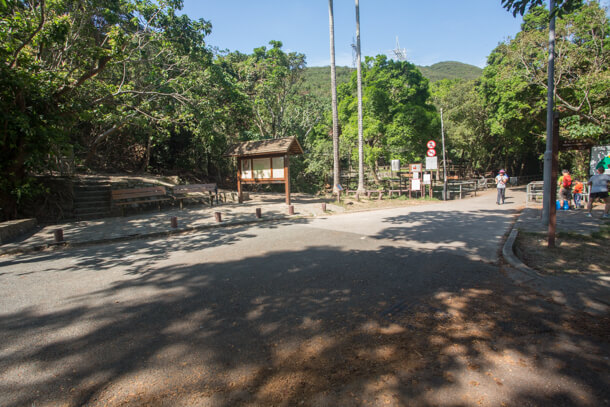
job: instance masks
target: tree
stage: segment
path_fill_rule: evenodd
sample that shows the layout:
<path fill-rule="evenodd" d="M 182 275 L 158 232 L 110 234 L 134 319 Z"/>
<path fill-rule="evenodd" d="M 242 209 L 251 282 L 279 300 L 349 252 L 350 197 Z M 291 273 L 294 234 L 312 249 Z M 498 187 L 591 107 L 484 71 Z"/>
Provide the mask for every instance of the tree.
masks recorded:
<path fill-rule="evenodd" d="M 380 158 L 389 159 L 400 159 L 406 162 L 423 159 L 425 151 L 425 141 L 433 134 L 438 134 L 440 130 L 439 118 L 434 107 L 431 103 L 427 80 L 413 64 L 403 61 L 388 60 L 386 56 L 380 55 L 374 58 L 367 57 L 363 66 L 363 109 L 365 113 L 363 118 L 364 160 L 371 170 L 374 178 L 378 182 L 377 169 Z M 341 125 L 344 131 L 343 135 L 348 143 L 356 145 L 352 140 L 357 140 L 357 80 L 355 72 L 350 82 L 340 87 L 341 101 L 339 108 Z"/>
<path fill-rule="evenodd" d="M 39 0 L 30 2 L 9 2 L 0 9 L 0 107 L 4 113 L 0 125 L 3 130 L 0 142 L 0 204 L 6 217 L 15 217 L 17 204 L 23 195 L 32 192 L 32 184 L 28 177 L 32 173 L 48 170 L 54 159 L 71 151 L 81 135 L 87 134 L 93 148 L 112 135 L 123 132 L 131 125 L 149 139 L 153 132 L 175 121 L 176 109 L 191 103 L 188 82 L 192 77 L 193 61 L 211 61 L 203 39 L 211 27 L 203 20 L 193 21 L 184 16 L 175 16 L 175 8 L 181 7 L 181 0 L 167 0 L 161 7 L 150 1 L 83 0 L 77 4 L 67 0 L 47 1 Z"/>
<path fill-rule="evenodd" d="M 357 86 L 358 108 L 358 192 L 365 192 L 364 181 L 364 164 L 363 141 L 363 123 L 362 100 L 362 85 L 361 62 L 360 30 L 359 7 L 359 0 L 355 0 L 356 12 L 356 34 L 357 42 L 356 46 L 357 52 Z"/>
<path fill-rule="evenodd" d="M 501 0 L 501 5 L 515 16 L 518 14 L 523 15 L 534 8 L 543 6 L 545 2 L 544 0 Z M 582 0 L 556 0 L 552 15 L 557 15 L 561 16 L 567 13 L 571 13 L 577 9 L 582 5 Z"/>
<path fill-rule="evenodd" d="M 333 191 L 337 192 L 337 186 L 340 182 L 339 153 L 339 136 L 337 96 L 336 75 L 335 59 L 334 36 L 333 0 L 329 0 L 329 21 L 330 43 L 330 55 L 331 77 L 331 94 L 332 116 L 332 120 L 333 124 L 332 129 L 333 151 Z"/>
<path fill-rule="evenodd" d="M 287 131 L 289 127 L 286 123 L 288 110 L 298 92 L 298 84 L 301 80 L 305 62 L 305 55 L 296 52 L 286 53 L 282 50 L 282 43 L 278 41 L 270 41 L 271 48 L 261 47 L 254 49 L 253 54 L 249 55 L 238 53 L 233 53 L 227 56 L 226 61 L 232 64 L 238 81 L 243 91 L 249 98 L 257 134 L 256 138 L 279 138 L 288 136 Z"/>

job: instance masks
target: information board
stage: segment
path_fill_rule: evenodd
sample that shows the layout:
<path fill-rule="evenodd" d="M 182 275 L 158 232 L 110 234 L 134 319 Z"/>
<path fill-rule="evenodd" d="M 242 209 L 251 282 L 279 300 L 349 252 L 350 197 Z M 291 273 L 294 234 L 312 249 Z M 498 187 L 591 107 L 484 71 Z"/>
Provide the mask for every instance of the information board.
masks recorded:
<path fill-rule="evenodd" d="M 426 185 L 430 185 L 431 183 L 431 174 L 428 173 L 424 173 L 423 176 L 423 184 Z"/>
<path fill-rule="evenodd" d="M 420 180 L 418 179 L 412 179 L 411 182 L 411 190 L 413 191 L 420 190 L 421 188 Z"/>
<path fill-rule="evenodd" d="M 434 157 L 426 157 L 426 170 L 434 170 L 438 169 L 438 159 L 435 155 Z"/>

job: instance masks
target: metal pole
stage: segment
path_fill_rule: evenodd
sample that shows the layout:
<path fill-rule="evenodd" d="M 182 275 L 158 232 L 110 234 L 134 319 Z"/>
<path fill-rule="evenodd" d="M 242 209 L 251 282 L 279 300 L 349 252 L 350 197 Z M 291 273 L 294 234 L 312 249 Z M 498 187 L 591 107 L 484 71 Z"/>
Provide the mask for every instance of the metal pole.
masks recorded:
<path fill-rule="evenodd" d="M 543 184 L 543 205 L 542 220 L 544 225 L 548 225 L 550 218 L 550 208 L 554 200 L 554 196 L 551 196 L 552 178 L 552 170 L 553 126 L 554 96 L 554 60 L 555 38 L 555 17 L 553 16 L 549 23 L 549 45 L 547 91 L 546 150 L 544 154 Z M 555 0 L 550 0 L 549 5 L 550 12 L 552 13 L 555 7 Z"/>
<path fill-rule="evenodd" d="M 443 200 L 446 200 L 447 198 L 446 194 L 447 190 L 447 177 L 446 166 L 445 145 L 444 133 L 443 114 L 443 110 L 441 107 L 440 111 L 441 117 L 441 127 L 443 158 L 443 172 L 444 176 L 443 193 Z"/>

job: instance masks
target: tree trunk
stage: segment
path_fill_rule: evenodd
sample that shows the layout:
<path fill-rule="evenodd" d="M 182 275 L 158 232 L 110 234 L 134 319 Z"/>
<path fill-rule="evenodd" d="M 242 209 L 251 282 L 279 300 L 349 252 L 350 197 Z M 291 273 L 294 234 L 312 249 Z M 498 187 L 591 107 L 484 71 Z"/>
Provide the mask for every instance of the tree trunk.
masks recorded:
<path fill-rule="evenodd" d="M 361 63 L 360 25 L 359 20 L 359 0 L 355 0 L 356 16 L 356 32 L 357 64 L 357 86 L 358 108 L 358 158 L 359 162 L 358 173 L 358 192 L 365 192 L 364 180 L 363 133 L 363 121 L 362 98 L 362 86 Z"/>
<path fill-rule="evenodd" d="M 329 21 L 330 43 L 330 56 L 331 78 L 332 111 L 333 131 L 333 191 L 337 192 L 337 186 L 340 182 L 339 153 L 339 140 L 338 117 L 336 82 L 335 52 L 334 43 L 334 27 L 333 4 L 333 0 L 329 0 Z"/>
<path fill-rule="evenodd" d="M 148 168 L 149 168 L 151 151 L 152 137 L 153 136 L 149 135 L 147 141 L 146 150 L 143 164 L 142 169 L 143 172 L 147 172 Z"/>

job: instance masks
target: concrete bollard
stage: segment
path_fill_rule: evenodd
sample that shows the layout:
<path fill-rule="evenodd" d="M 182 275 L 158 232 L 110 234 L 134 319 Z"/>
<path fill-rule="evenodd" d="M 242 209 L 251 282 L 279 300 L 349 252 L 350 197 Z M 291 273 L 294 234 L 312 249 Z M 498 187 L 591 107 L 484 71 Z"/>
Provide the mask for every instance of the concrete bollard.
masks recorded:
<path fill-rule="evenodd" d="M 56 243 L 63 242 L 64 240 L 63 233 L 63 229 L 58 229 L 54 230 L 54 239 Z"/>
<path fill-rule="evenodd" d="M 294 215 L 294 205 L 289 205 L 288 210 L 288 214 L 290 215 Z"/>
<path fill-rule="evenodd" d="M 355 199 L 358 203 L 360 200 L 360 195 L 361 194 L 357 193 L 355 195 Z"/>
<path fill-rule="evenodd" d="M 379 193 L 378 200 L 381 201 L 382 199 L 383 191 L 379 191 Z"/>
<path fill-rule="evenodd" d="M 341 191 L 337 191 L 337 202 L 340 203 L 341 201 Z"/>
<path fill-rule="evenodd" d="M 321 206 L 322 211 L 325 212 L 326 212 L 327 208 L 326 207 L 326 203 L 322 203 Z"/>
<path fill-rule="evenodd" d="M 221 216 L 221 212 L 216 212 L 214 213 L 216 222 L 221 222 L 222 220 Z"/>
<path fill-rule="evenodd" d="M 260 219 L 262 216 L 262 212 L 261 208 L 256 208 L 256 217 Z"/>
<path fill-rule="evenodd" d="M 173 228 L 177 228 L 177 218 L 178 217 L 174 216 L 170 218 L 171 222 L 171 227 Z"/>

